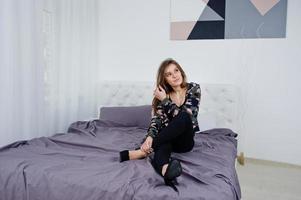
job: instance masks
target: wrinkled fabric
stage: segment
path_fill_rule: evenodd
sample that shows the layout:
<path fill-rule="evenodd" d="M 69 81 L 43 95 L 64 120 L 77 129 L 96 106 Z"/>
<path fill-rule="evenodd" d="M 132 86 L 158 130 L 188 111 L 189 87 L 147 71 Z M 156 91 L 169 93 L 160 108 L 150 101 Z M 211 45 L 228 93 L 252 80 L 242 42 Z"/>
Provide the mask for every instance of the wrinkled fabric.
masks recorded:
<path fill-rule="evenodd" d="M 74 122 L 70 127 L 67 134 L 57 134 L 50 137 L 35 138 L 31 140 L 15 142 L 0 149 L 0 199 L 7 200 L 70 200 L 102 200 L 107 199 L 142 200 L 154 199 L 158 200 L 173 199 L 232 200 L 241 199 L 240 187 L 234 165 L 236 153 L 236 134 L 228 129 L 214 129 L 195 134 L 195 147 L 191 152 L 178 154 L 173 152 L 172 156 L 180 160 L 183 168 L 183 173 L 178 179 L 178 193 L 171 188 L 164 185 L 162 177 L 155 172 L 151 164 L 151 156 L 145 159 L 128 161 L 119 163 L 119 151 L 126 149 L 133 149 L 140 145 L 141 141 L 147 130 L 136 127 L 127 127 L 108 121 L 98 120 Z"/>

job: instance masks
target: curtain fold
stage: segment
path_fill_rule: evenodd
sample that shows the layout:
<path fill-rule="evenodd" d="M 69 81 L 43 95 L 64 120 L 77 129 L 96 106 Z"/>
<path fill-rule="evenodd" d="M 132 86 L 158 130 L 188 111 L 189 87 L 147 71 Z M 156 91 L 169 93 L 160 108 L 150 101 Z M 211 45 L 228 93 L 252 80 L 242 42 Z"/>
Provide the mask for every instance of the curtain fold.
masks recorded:
<path fill-rule="evenodd" d="M 97 61 L 98 49 L 98 12 L 97 0 L 82 1 L 78 0 L 26 0 L 22 1 L 16 0 L 1 0 L 0 5 L 0 94 L 0 146 L 19 140 L 51 135 L 60 132 L 65 132 L 70 123 L 79 120 L 84 120 L 97 117 L 96 83 L 98 79 L 98 65 Z"/>
<path fill-rule="evenodd" d="M 0 128 L 1 138 L 1 144 L 13 141 L 27 138 L 40 136 L 43 125 L 43 120 L 41 120 L 42 112 L 41 104 L 43 99 L 43 83 L 41 77 L 43 74 L 43 69 L 41 56 L 40 25 L 38 15 L 39 2 L 32 0 L 23 1 L 11 0 L 2 0 L 0 7 L 0 23 L 1 65 L 0 78 L 1 82 L 0 103 L 0 116 L 1 124 Z"/>
<path fill-rule="evenodd" d="M 52 124 L 50 132 L 57 131 L 64 131 L 67 123 L 68 124 L 78 119 L 85 119 L 97 116 L 97 111 L 96 104 L 97 100 L 95 95 L 96 89 L 96 83 L 98 79 L 98 65 L 97 61 L 98 47 L 97 43 L 98 31 L 98 23 L 97 0 L 91 0 L 86 1 L 76 0 L 66 0 L 62 1 L 59 0 L 55 1 L 51 1 L 50 12 L 54 13 L 52 18 L 53 22 L 52 36 L 54 39 L 54 44 L 51 53 L 53 62 L 47 69 L 47 75 L 49 78 L 47 83 L 48 99 L 48 112 L 51 117 L 49 122 Z"/>

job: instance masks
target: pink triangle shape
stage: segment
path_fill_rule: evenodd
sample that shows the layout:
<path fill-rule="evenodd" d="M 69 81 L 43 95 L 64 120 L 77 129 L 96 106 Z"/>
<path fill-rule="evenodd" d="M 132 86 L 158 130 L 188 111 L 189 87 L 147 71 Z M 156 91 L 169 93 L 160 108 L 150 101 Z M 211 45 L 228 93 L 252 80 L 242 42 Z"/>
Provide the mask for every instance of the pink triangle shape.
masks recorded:
<path fill-rule="evenodd" d="M 273 8 L 276 4 L 280 2 L 280 0 L 250 0 L 255 7 L 260 13 L 263 16 Z"/>
<path fill-rule="evenodd" d="M 185 22 L 171 22 L 171 26 L 170 35 L 171 40 L 187 40 L 192 30 L 197 22 L 195 21 L 187 21 Z"/>

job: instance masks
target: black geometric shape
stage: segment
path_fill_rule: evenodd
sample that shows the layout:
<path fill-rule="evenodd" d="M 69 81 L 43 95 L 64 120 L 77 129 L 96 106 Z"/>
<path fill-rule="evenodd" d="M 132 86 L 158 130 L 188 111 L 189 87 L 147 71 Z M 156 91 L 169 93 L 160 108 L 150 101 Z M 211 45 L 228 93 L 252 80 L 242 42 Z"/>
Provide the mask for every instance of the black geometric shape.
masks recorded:
<path fill-rule="evenodd" d="M 225 31 L 225 21 L 197 21 L 188 38 L 188 40 L 201 39 L 224 39 Z"/>
<path fill-rule="evenodd" d="M 223 18 L 225 19 L 225 0 L 209 0 L 208 4 L 206 5 L 208 6 L 214 10 L 216 12 Z"/>

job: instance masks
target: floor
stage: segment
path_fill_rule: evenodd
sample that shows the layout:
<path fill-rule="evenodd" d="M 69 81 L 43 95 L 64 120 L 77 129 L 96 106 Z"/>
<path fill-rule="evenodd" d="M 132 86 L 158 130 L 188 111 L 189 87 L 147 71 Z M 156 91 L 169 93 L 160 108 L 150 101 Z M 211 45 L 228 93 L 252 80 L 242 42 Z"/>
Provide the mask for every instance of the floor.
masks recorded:
<path fill-rule="evenodd" d="M 239 164 L 236 166 L 242 192 L 242 200 L 301 200 L 301 166 L 273 162 L 247 158 L 245 159 L 245 163 L 244 167 Z"/>

